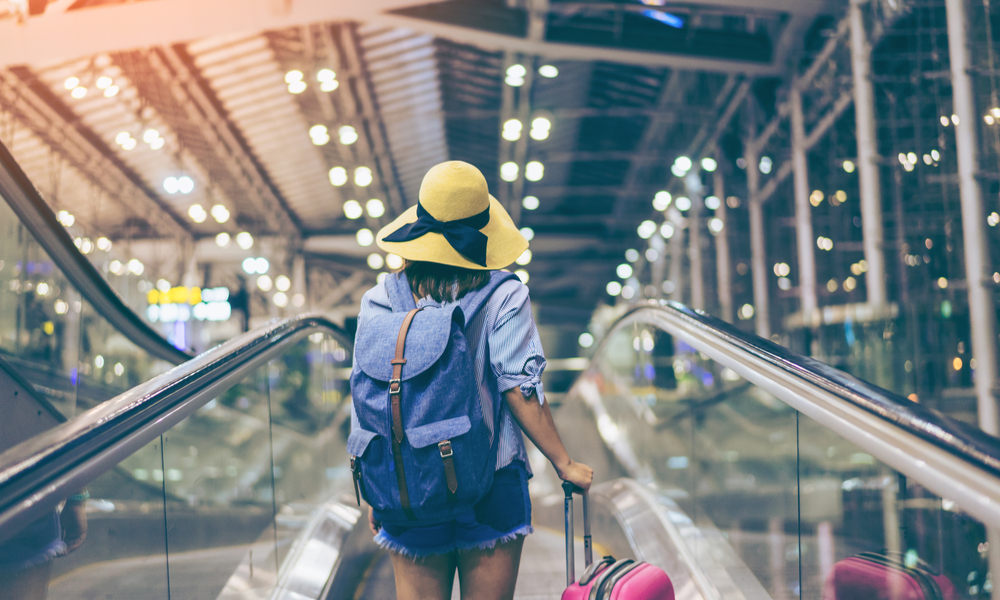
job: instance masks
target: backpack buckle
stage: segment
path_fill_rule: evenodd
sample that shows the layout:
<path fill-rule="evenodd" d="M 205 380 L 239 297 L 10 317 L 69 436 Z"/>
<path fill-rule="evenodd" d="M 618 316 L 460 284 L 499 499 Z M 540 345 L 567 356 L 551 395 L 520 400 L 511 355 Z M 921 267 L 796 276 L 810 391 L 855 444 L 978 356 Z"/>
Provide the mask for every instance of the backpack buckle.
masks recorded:
<path fill-rule="evenodd" d="M 453 456 L 453 451 L 450 440 L 445 440 L 438 443 L 440 454 L 442 458 L 448 458 Z"/>
<path fill-rule="evenodd" d="M 401 385 L 401 379 L 390 379 L 389 384 L 389 392 L 392 396 L 400 393 Z"/>

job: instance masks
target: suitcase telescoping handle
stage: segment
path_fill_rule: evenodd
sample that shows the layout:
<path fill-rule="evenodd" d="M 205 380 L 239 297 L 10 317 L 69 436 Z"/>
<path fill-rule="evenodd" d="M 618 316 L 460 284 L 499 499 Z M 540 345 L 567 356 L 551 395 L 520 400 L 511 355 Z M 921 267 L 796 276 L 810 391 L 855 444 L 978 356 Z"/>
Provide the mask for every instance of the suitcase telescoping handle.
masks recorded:
<path fill-rule="evenodd" d="M 578 493 L 582 495 L 584 527 L 584 546 L 586 567 L 593 563 L 591 528 L 589 509 L 589 493 L 569 482 L 563 482 L 562 486 L 565 494 L 564 502 L 566 542 L 567 588 L 576 581 L 575 572 L 573 493 Z"/>

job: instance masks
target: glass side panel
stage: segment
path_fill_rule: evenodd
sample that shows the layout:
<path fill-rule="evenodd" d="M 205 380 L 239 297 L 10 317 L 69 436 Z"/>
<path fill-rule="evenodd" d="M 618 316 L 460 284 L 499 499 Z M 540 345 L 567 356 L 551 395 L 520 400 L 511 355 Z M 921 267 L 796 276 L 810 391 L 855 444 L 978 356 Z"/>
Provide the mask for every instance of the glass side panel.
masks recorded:
<path fill-rule="evenodd" d="M 218 597 L 223 590 L 253 591 L 258 597 L 265 596 L 275 586 L 276 570 L 271 440 L 268 408 L 269 400 L 267 367 L 264 366 L 164 434 L 164 472 L 165 488 L 169 499 L 166 515 L 171 573 L 171 599 L 194 600 Z"/>
<path fill-rule="evenodd" d="M 29 383 L 62 414 L 68 418 L 168 369 L 171 365 L 151 357 L 123 336 L 85 301 L 4 201 L 0 201 L 0 359 Z"/>
<path fill-rule="evenodd" d="M 63 600 L 81 600 L 94 598 L 150 600 L 168 600 L 167 564 L 161 453 L 161 441 L 157 439 L 85 487 L 91 498 L 81 503 L 71 498 L 62 507 L 18 535 L 18 539 L 0 541 L 0 597 L 13 600 L 32 600 L 45 597 Z"/>
<path fill-rule="evenodd" d="M 81 522 L 73 509 L 63 509 L 63 534 L 58 527 L 60 515 L 56 510 L 23 535 L 0 541 L 0 599 L 29 600 L 44 596 L 30 595 L 51 582 L 49 597 L 64 600 L 104 599 L 115 600 L 160 599 L 264 598 L 283 590 L 321 589 L 334 565 L 341 545 L 362 516 L 354 500 L 346 452 L 349 417 L 350 345 L 321 333 L 291 346 L 282 355 L 256 368 L 140 451 L 86 486 L 91 498 L 83 505 L 89 528 L 84 545 L 68 553 L 58 541 Z M 41 565 L 36 569 L 26 569 L 29 563 Z"/>
<path fill-rule="evenodd" d="M 654 326 L 640 321 L 612 332 L 589 371 L 576 388 L 595 412 L 599 431 L 630 475 L 655 487 L 661 495 L 677 504 L 698 527 L 698 534 L 684 541 L 722 597 L 829 600 L 864 597 L 898 599 L 910 597 L 989 598 L 992 588 L 987 561 L 988 545 L 984 525 L 964 513 L 952 499 L 942 499 L 822 425 L 800 414 L 773 395 Z M 908 595 L 907 586 L 928 590 L 931 595 Z"/>

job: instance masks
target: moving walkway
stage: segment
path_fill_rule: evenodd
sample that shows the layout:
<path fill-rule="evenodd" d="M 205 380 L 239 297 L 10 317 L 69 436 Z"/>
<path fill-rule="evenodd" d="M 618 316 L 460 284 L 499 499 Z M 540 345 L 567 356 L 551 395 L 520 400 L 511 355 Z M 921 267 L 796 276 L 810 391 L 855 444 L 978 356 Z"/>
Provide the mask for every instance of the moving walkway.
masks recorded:
<path fill-rule="evenodd" d="M 638 304 L 615 324 L 555 414 L 571 455 L 594 466 L 599 480 L 592 493 L 594 531 L 599 551 L 639 557 L 662 567 L 672 576 L 679 598 L 819 599 L 842 561 L 868 551 L 898 563 L 899 571 L 937 573 L 954 587 L 958 598 L 990 597 L 1000 519 L 1000 441 L 904 399 L 679 304 Z M 0 554 L 8 568 L 0 571 L 0 598 L 21 583 L 10 565 L 27 557 L 32 541 L 61 519 L 60 508 L 69 497 L 85 492 L 86 539 L 70 554 L 53 539 L 53 558 L 40 564 L 52 598 L 286 598 L 290 599 L 391 598 L 394 594 L 388 557 L 372 544 L 365 517 L 355 503 L 345 448 L 349 425 L 351 339 L 336 324 L 312 314 L 268 324 L 194 358 L 167 353 L 161 340 L 136 338 L 136 354 L 179 364 L 31 436 L 0 454 Z M 527 538 L 518 598 L 555 598 L 562 587 L 561 495 L 555 477 L 537 451 L 532 451 L 535 534 Z M 90 292 L 109 295 L 100 315 L 114 328 L 129 307 L 110 308 L 114 294 L 100 278 Z M 22 376 L 27 394 L 63 413 Z M 0 188 L 7 201 L 19 188 L 8 173 Z M 49 252 L 63 272 L 75 267 L 65 256 Z"/>

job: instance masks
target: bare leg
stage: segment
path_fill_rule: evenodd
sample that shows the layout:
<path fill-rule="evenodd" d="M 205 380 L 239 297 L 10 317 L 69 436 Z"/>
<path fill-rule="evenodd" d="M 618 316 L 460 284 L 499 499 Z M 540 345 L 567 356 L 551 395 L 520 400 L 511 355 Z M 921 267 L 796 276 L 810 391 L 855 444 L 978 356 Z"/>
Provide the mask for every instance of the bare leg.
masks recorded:
<path fill-rule="evenodd" d="M 393 552 L 391 556 L 398 600 L 450 600 L 456 565 L 454 553 L 430 556 L 415 560 Z"/>
<path fill-rule="evenodd" d="M 513 600 L 523 544 L 524 536 L 519 536 L 514 540 L 497 546 L 489 550 L 478 550 L 458 551 L 458 566 L 462 600 Z"/>

